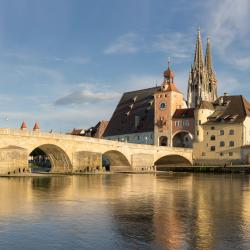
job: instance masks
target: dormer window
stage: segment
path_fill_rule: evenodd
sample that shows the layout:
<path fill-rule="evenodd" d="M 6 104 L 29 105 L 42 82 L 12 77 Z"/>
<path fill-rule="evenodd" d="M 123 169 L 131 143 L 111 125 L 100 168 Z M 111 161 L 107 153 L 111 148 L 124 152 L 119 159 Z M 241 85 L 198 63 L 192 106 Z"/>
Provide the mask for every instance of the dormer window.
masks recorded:
<path fill-rule="evenodd" d="M 133 103 L 129 105 L 129 108 L 132 109 L 134 105 L 134 103 Z"/>

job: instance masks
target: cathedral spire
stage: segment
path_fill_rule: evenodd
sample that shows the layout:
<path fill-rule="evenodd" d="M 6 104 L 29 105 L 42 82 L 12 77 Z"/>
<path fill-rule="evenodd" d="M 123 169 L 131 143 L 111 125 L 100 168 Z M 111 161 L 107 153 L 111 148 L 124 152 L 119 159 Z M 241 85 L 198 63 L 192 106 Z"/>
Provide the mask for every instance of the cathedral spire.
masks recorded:
<path fill-rule="evenodd" d="M 212 60 L 211 45 L 210 41 L 210 37 L 208 37 L 207 40 L 206 54 L 205 57 L 205 65 L 209 73 L 210 72 L 213 70 Z"/>
<path fill-rule="evenodd" d="M 203 67 L 204 63 L 203 62 L 203 55 L 202 42 L 200 28 L 198 28 L 196 44 L 194 60 L 194 66 L 198 66 L 198 68 Z"/>

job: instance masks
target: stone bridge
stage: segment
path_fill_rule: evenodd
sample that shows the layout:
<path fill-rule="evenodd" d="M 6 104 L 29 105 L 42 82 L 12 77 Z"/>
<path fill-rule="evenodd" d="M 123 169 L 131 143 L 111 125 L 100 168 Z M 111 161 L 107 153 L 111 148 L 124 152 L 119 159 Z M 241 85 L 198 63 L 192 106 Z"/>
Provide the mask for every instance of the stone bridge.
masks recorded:
<path fill-rule="evenodd" d="M 0 174 L 6 174 L 26 171 L 28 168 L 29 156 L 35 149 L 39 149 L 47 155 L 51 163 L 51 172 L 71 173 L 94 169 L 102 169 L 102 162 L 103 156 L 109 160 L 111 171 L 120 171 L 127 170 L 134 171 L 151 169 L 154 165 L 159 168 L 166 165 L 192 165 L 192 149 L 161 147 L 150 145 L 134 144 L 94 138 L 52 133 L 43 133 L 39 131 L 27 131 L 19 129 L 0 129 Z"/>

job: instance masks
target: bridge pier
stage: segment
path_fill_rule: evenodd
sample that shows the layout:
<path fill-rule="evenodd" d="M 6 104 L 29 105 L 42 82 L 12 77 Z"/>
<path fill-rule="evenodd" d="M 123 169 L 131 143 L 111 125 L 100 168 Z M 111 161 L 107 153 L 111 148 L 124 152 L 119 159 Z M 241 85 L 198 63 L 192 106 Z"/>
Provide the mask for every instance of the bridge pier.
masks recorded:
<path fill-rule="evenodd" d="M 98 171 L 102 171 L 102 155 L 103 154 L 99 153 L 84 151 L 78 151 L 73 154 L 73 161 L 72 159 L 73 165 L 73 172 L 92 172 L 98 170 Z"/>
<path fill-rule="evenodd" d="M 154 160 L 154 155 L 152 154 L 144 154 L 138 153 L 140 154 L 134 154 L 131 156 L 131 160 L 132 170 L 135 171 L 151 171 L 153 170 Z"/>
<path fill-rule="evenodd" d="M 0 151 L 0 174 L 14 174 L 23 173 L 29 171 L 28 160 L 28 154 L 27 150 L 18 147 L 10 146 L 9 147 L 1 148 Z"/>

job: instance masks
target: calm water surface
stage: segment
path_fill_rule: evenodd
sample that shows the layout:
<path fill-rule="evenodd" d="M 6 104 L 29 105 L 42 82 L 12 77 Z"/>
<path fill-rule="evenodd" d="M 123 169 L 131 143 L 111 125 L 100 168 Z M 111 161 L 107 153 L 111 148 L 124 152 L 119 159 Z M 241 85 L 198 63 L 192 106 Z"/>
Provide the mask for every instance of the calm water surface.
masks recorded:
<path fill-rule="evenodd" d="M 0 249 L 23 249 L 27 250 L 46 249 L 176 249 L 250 249 L 250 180 L 248 175 L 179 174 L 150 175 L 103 175 L 52 177 L 0 178 Z"/>

